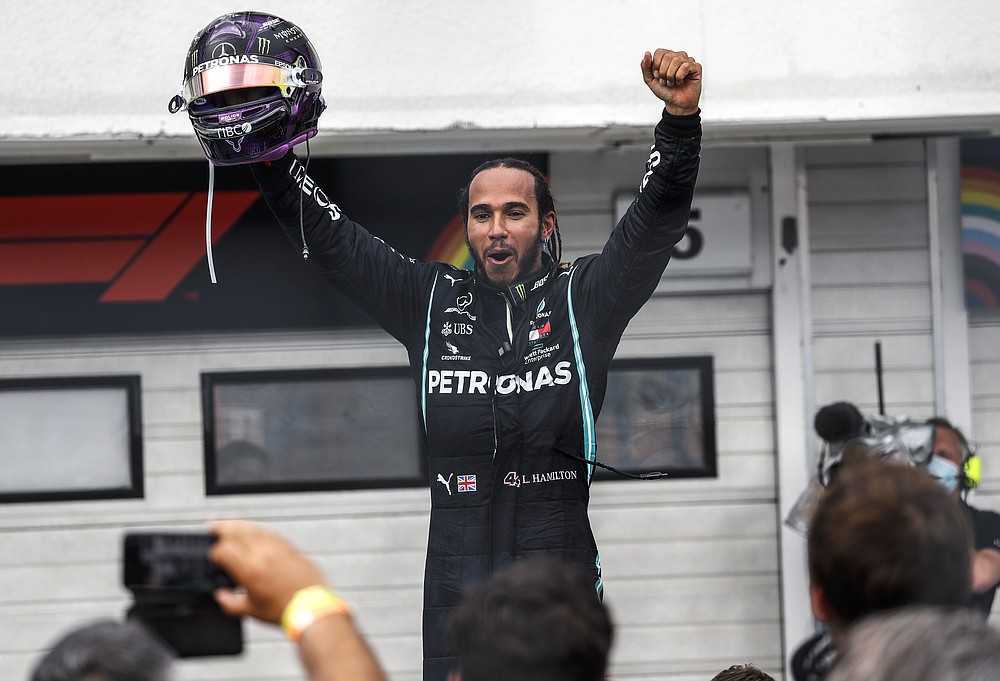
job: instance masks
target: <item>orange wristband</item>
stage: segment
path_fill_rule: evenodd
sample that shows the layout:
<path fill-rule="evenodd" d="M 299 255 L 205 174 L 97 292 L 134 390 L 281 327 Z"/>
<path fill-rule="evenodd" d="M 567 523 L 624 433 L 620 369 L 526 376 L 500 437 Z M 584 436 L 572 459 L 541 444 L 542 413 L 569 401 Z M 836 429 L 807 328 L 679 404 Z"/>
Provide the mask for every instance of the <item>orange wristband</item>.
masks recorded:
<path fill-rule="evenodd" d="M 295 593 L 283 611 L 281 619 L 281 626 L 292 641 L 298 641 L 305 630 L 315 622 L 327 616 L 335 614 L 350 615 L 352 610 L 349 605 L 328 587 L 316 585 L 302 589 Z"/>

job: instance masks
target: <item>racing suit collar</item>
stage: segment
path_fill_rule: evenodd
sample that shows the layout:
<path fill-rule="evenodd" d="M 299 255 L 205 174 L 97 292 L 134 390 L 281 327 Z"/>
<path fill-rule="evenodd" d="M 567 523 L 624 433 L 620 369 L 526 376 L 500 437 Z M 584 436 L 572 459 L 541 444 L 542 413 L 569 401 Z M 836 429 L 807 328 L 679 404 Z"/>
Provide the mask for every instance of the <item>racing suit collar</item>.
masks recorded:
<path fill-rule="evenodd" d="M 513 309 L 522 306 L 532 291 L 543 285 L 550 275 L 552 259 L 547 252 L 542 251 L 542 265 L 534 272 L 528 276 L 516 282 L 498 287 L 491 284 L 481 272 L 477 270 L 477 276 L 486 288 L 501 293 Z"/>

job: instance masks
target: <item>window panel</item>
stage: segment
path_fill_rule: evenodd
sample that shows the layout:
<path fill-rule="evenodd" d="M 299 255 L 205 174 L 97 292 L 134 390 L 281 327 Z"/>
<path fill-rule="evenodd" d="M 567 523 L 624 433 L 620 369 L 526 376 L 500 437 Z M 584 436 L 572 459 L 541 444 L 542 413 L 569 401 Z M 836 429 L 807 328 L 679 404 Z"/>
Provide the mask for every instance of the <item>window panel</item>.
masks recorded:
<path fill-rule="evenodd" d="M 0 471 L 0 501 L 21 501 L 129 497 L 142 497 L 141 418 L 139 408 L 139 378 L 134 376 L 119 377 L 86 377 L 31 379 L 0 381 Z"/>
<path fill-rule="evenodd" d="M 426 478 L 413 384 L 406 368 L 388 369 L 207 374 L 203 376 L 203 399 L 206 427 L 206 487 L 208 494 L 410 486 L 424 485 Z"/>

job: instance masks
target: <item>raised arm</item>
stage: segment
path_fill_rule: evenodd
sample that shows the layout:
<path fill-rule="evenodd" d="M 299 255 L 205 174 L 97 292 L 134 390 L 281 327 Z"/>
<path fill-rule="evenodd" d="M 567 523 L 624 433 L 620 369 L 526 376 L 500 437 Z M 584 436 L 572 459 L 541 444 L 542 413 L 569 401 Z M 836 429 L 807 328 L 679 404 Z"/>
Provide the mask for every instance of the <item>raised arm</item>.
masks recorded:
<path fill-rule="evenodd" d="M 349 606 L 333 592 L 319 568 L 284 539 L 259 525 L 241 520 L 223 520 L 211 523 L 210 530 L 219 538 L 211 550 L 211 559 L 230 574 L 242 590 L 219 589 L 216 593 L 216 600 L 227 614 L 238 617 L 249 616 L 264 622 L 283 626 L 289 637 L 297 643 L 301 659 L 311 681 L 386 681 L 376 657 L 355 625 Z"/>
<path fill-rule="evenodd" d="M 683 51 L 677 52 L 661 48 L 652 53 L 646 51 L 641 63 L 643 78 L 649 88 L 664 104 L 668 114 L 676 116 L 685 116 L 698 113 L 702 87 L 702 65 Z"/>
<path fill-rule="evenodd" d="M 664 105 L 661 118 L 654 131 L 654 138 L 643 174 L 638 180 L 637 196 L 617 225 L 599 257 L 582 261 L 576 286 L 582 300 L 586 300 L 586 318 L 593 331 L 601 337 L 610 338 L 620 334 L 629 321 L 653 293 L 677 243 L 686 233 L 698 170 L 701 137 L 700 104 L 702 85 L 702 66 L 684 52 L 658 49 L 644 54 L 640 64 L 643 81 Z"/>

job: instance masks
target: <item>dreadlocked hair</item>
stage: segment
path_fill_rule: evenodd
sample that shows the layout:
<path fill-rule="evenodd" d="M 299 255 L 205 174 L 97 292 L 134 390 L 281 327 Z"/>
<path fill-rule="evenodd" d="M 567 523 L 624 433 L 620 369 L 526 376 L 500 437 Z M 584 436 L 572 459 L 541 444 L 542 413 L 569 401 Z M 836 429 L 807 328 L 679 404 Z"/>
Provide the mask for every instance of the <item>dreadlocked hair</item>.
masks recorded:
<path fill-rule="evenodd" d="M 521 170 L 530 174 L 534 180 L 536 201 L 540 218 L 552 211 L 554 227 L 552 234 L 542 245 L 551 258 L 550 273 L 557 274 L 567 263 L 562 263 L 562 239 L 555 208 L 554 199 L 547 178 L 537 167 L 527 161 L 513 157 L 505 157 L 484 162 L 473 170 L 465 186 L 460 189 L 459 194 L 458 207 L 466 229 L 468 225 L 469 195 L 472 182 L 479 173 L 494 168 L 508 168 Z"/>

